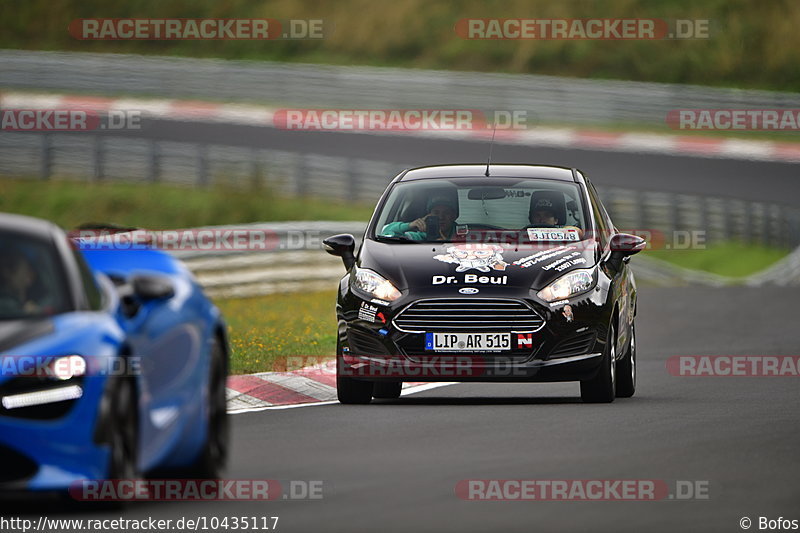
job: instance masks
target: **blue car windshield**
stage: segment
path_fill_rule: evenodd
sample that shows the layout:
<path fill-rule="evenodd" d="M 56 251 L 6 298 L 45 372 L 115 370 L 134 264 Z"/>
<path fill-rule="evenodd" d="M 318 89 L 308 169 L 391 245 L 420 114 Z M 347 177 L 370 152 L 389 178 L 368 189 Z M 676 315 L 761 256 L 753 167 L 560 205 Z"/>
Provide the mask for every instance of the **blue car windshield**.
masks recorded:
<path fill-rule="evenodd" d="M 42 317 L 62 313 L 68 310 L 68 294 L 64 285 L 62 271 L 57 261 L 55 252 L 50 243 L 15 234 L 0 232 L 0 320 L 15 320 Z"/>

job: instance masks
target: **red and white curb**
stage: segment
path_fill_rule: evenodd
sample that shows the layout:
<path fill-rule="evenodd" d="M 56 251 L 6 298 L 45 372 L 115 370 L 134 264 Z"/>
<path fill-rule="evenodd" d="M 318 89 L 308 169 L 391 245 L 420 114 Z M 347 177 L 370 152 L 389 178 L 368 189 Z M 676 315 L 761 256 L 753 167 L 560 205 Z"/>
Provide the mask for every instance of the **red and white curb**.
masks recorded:
<path fill-rule="evenodd" d="M 272 409 L 280 409 L 324 405 L 337 403 L 335 378 L 336 362 L 332 361 L 289 372 L 267 372 L 254 374 L 229 376 L 227 384 L 228 412 L 234 414 Z M 435 383 L 409 382 L 403 384 L 403 396 L 448 385 L 452 383 Z"/>
<path fill-rule="evenodd" d="M 537 127 L 529 130 L 505 130 L 497 132 L 497 143 L 639 153 L 653 153 L 734 159 L 800 162 L 800 143 L 752 140 L 672 134 L 623 133 L 578 128 Z M 274 108 L 241 104 L 225 104 L 197 101 L 93 97 L 76 95 L 49 94 L 45 95 L 12 92 L 0 93 L 0 109 L 14 110 L 45 109 L 83 110 L 104 113 L 111 111 L 136 111 L 145 117 L 187 121 L 213 122 L 274 127 Z M 476 129 L 457 131 L 383 131 L 345 130 L 352 133 L 411 136 L 456 139 L 482 138 L 491 137 L 491 130 Z"/>

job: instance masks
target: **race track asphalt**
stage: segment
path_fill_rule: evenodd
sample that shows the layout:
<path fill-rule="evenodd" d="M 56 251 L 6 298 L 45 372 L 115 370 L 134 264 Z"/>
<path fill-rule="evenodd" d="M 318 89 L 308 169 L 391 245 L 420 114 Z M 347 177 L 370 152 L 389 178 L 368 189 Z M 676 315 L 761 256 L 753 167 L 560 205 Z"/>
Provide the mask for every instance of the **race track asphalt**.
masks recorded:
<path fill-rule="evenodd" d="M 124 512 L 68 512 L 61 517 L 177 518 L 204 516 L 279 516 L 278 532 L 343 531 L 463 532 L 484 531 L 740 531 L 739 520 L 747 515 L 757 525 L 758 516 L 800 519 L 800 462 L 797 457 L 800 428 L 798 421 L 798 377 L 679 377 L 668 374 L 665 363 L 671 355 L 798 355 L 797 301 L 800 291 L 777 288 L 646 288 L 641 288 L 637 326 L 639 346 L 639 389 L 635 397 L 604 405 L 580 404 L 577 384 L 454 384 L 392 401 L 377 401 L 367 406 L 328 405 L 234 415 L 232 462 L 227 477 L 250 479 L 323 481 L 323 499 L 300 501 L 130 504 Z M 675 494 L 676 480 L 707 483 L 709 499 L 653 501 L 491 502 L 462 501 L 454 494 L 457 481 L 471 479 L 663 479 Z M 45 511 L 40 507 L 28 510 L 35 515 Z"/>

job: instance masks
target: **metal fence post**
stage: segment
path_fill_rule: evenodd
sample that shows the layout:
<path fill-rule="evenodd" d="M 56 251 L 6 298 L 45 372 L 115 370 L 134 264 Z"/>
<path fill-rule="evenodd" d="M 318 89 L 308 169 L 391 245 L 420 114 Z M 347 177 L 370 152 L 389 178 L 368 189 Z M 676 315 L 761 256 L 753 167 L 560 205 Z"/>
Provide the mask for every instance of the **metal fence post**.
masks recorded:
<path fill-rule="evenodd" d="M 347 183 L 348 197 L 353 200 L 356 200 L 358 196 L 358 186 L 359 178 L 356 172 L 355 158 L 348 158 L 346 162 Z"/>
<path fill-rule="evenodd" d="M 705 241 L 708 242 L 711 233 L 709 211 L 709 203 L 707 197 L 698 197 L 698 200 L 700 212 L 700 225 L 704 233 Z"/>
<path fill-rule="evenodd" d="M 94 135 L 93 156 L 93 164 L 94 170 L 93 175 L 95 180 L 102 180 L 104 177 L 104 146 L 103 137 L 100 135 Z"/>
<path fill-rule="evenodd" d="M 203 144 L 197 144 L 197 185 L 204 187 L 208 186 L 209 182 L 208 155 L 208 146 Z"/>
<path fill-rule="evenodd" d="M 753 242 L 753 235 L 752 226 L 753 220 L 752 211 L 753 203 L 745 201 L 744 204 L 744 209 L 743 218 L 744 222 L 743 227 L 743 235 L 742 237 L 743 241 L 749 244 Z"/>
<path fill-rule="evenodd" d="M 51 176 L 52 164 L 52 139 L 50 134 L 43 134 L 41 137 L 40 170 L 40 178 L 47 181 Z"/>
<path fill-rule="evenodd" d="M 150 144 L 150 154 L 149 177 L 150 182 L 156 182 L 160 181 L 160 164 L 161 150 L 158 141 L 152 140 Z"/>
<path fill-rule="evenodd" d="M 723 218 L 723 239 L 727 241 L 733 240 L 734 233 L 732 225 L 733 223 L 733 218 L 731 212 L 732 206 L 732 202 L 727 198 L 723 198 L 722 202 Z"/>
<path fill-rule="evenodd" d="M 775 244 L 774 234 L 772 228 L 773 227 L 772 222 L 773 221 L 772 210 L 768 204 L 761 204 L 761 217 L 764 221 L 761 227 L 761 244 L 768 245 Z"/>
<path fill-rule="evenodd" d="M 671 237 L 674 240 L 676 233 L 680 229 L 680 218 L 679 195 L 675 193 L 670 195 L 669 194 L 670 212 L 670 219 L 669 221 Z"/>

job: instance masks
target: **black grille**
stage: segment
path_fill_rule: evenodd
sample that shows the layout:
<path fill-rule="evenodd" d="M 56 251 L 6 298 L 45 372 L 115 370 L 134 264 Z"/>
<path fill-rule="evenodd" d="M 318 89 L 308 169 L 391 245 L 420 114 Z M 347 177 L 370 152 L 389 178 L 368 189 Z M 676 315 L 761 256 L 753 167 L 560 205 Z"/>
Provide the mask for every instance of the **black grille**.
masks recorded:
<path fill-rule="evenodd" d="M 400 313 L 394 320 L 395 326 L 402 331 L 411 332 L 529 332 L 539 330 L 545 322 L 535 311 L 520 301 L 508 299 L 483 299 L 471 298 L 455 299 L 443 299 L 421 300 L 412 304 Z"/>
<path fill-rule="evenodd" d="M 551 353 L 549 359 L 589 354 L 593 346 L 595 337 L 595 332 L 589 332 L 571 337 L 559 343 Z"/>
<path fill-rule="evenodd" d="M 2 456 L 3 466 L 0 470 L 0 484 L 21 481 L 31 477 L 38 471 L 38 466 L 28 457 L 8 447 L 0 445 L 0 458 Z"/>
<path fill-rule="evenodd" d="M 388 355 L 388 352 L 384 345 L 373 335 L 356 329 L 350 329 L 348 332 L 348 341 L 351 355 Z"/>

